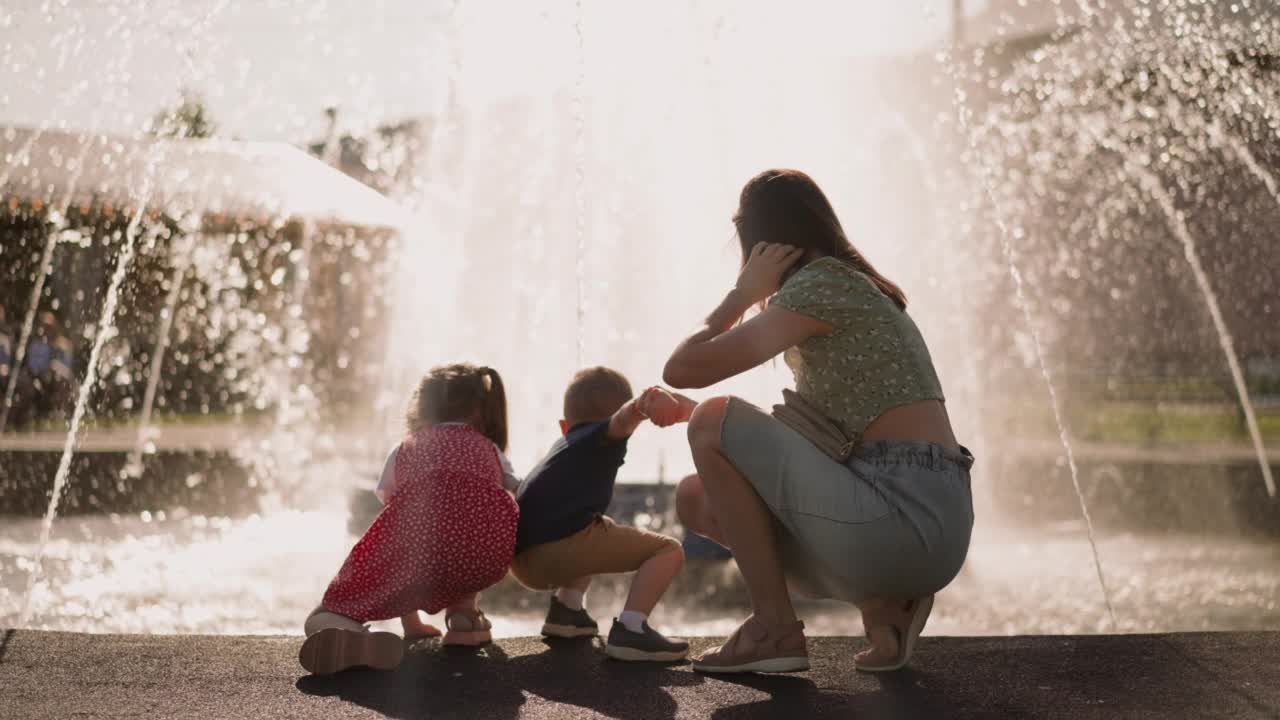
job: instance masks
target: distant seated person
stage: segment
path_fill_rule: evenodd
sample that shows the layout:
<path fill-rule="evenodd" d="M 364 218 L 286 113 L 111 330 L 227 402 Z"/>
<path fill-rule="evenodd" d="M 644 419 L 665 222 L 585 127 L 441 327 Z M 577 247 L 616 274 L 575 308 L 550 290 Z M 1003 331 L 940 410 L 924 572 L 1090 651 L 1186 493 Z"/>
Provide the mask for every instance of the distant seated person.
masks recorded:
<path fill-rule="evenodd" d="M 14 340 L 8 326 L 4 308 L 0 305 L 0 393 L 7 383 L 11 371 Z"/>
<path fill-rule="evenodd" d="M 610 657 L 621 660 L 670 662 L 686 658 L 689 643 L 668 639 L 649 626 L 647 618 L 683 565 L 683 551 L 677 539 L 642 529 L 617 524 L 604 514 L 611 501 L 617 472 L 624 462 L 628 440 L 646 418 L 659 427 L 687 421 L 695 402 L 651 387 L 635 399 L 627 379 L 612 369 L 597 367 L 579 371 L 565 392 L 561 436 L 544 459 L 523 481 L 517 495 L 520 511 L 512 573 L 531 590 L 554 590 L 542 634 L 560 637 L 592 637 L 599 631 L 595 620 L 584 610 L 583 597 L 595 575 L 634 572 L 630 593 L 609 634 L 605 650 Z"/>
<path fill-rule="evenodd" d="M 46 311 L 41 315 L 26 349 L 19 385 L 20 403 L 29 419 L 49 417 L 62 411 L 65 400 L 69 397 L 73 376 L 73 347 L 70 339 L 64 335 L 54 314 Z M 19 401 L 15 400 L 15 408 L 19 408 Z"/>

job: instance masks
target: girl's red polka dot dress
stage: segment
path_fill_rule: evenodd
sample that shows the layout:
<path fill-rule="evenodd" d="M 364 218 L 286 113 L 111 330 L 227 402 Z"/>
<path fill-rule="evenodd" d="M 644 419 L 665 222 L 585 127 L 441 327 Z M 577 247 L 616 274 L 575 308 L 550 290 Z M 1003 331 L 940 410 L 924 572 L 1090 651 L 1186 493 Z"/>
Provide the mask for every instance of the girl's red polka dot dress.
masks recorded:
<path fill-rule="evenodd" d="M 418 609 L 433 614 L 502 580 L 513 559 L 518 513 L 516 501 L 502 488 L 502 473 L 494 443 L 470 426 L 446 425 L 423 429 L 405 438 L 395 456 L 395 486 L 384 509 L 350 553 L 325 593 L 322 604 L 325 609 L 363 622 L 396 618 Z"/>

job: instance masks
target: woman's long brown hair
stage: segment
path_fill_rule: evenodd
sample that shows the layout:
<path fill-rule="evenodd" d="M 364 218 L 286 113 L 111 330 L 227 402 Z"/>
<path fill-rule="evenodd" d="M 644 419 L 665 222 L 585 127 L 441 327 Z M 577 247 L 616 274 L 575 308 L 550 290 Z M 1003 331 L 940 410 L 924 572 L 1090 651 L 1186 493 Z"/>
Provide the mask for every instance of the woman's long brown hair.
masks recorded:
<path fill-rule="evenodd" d="M 503 381 L 497 371 L 488 367 L 479 367 L 466 362 L 433 368 L 423 377 L 414 393 L 407 415 L 406 422 L 409 432 L 416 432 L 429 425 L 448 422 L 476 423 L 479 431 L 491 440 L 505 453 L 508 445 L 507 403 Z"/>
<path fill-rule="evenodd" d="M 733 219 L 738 231 L 744 265 L 755 245 L 761 242 L 782 243 L 838 259 L 869 278 L 881 292 L 905 310 L 907 302 L 904 292 L 897 285 L 880 274 L 849 241 L 827 197 L 808 175 L 798 170 L 772 169 L 763 172 L 748 181 L 741 192 L 739 207 Z"/>

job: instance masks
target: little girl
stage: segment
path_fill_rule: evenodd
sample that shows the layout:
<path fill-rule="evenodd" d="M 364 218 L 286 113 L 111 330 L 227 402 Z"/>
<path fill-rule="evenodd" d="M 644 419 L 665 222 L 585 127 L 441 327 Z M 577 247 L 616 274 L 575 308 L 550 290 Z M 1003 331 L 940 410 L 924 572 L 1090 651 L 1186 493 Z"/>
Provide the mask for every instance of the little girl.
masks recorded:
<path fill-rule="evenodd" d="M 446 611 L 445 645 L 477 645 L 490 641 L 490 624 L 477 606 L 477 593 L 504 578 L 513 558 L 518 510 L 510 491 L 518 483 L 503 453 L 507 446 L 506 400 L 502 381 L 495 369 L 457 364 L 432 369 L 422 380 L 412 400 L 408 416 L 408 435 L 390 455 L 377 491 L 386 506 L 352 550 L 328 588 L 319 607 L 307 618 L 300 662 L 309 673 L 326 674 L 358 666 L 392 670 L 404 654 L 402 639 L 391 632 L 370 632 L 363 623 L 400 617 L 407 637 L 439 634 L 438 630 L 421 622 L 416 613 Z"/>

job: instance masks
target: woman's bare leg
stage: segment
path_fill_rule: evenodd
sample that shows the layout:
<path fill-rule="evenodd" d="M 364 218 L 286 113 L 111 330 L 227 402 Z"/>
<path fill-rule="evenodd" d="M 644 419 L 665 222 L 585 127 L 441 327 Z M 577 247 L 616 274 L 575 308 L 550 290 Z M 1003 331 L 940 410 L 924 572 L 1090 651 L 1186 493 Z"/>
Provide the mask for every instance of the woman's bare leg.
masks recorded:
<path fill-rule="evenodd" d="M 684 528 L 709 539 L 727 548 L 728 543 L 706 496 L 701 479 L 695 474 L 683 478 L 676 489 L 676 507 L 678 518 Z"/>
<path fill-rule="evenodd" d="M 899 638 L 894 628 L 904 629 L 910 620 L 910 614 L 906 609 L 911 604 L 879 598 L 867 600 L 857 604 L 862 616 L 864 628 L 872 647 L 868 650 L 859 653 L 858 658 L 864 662 L 871 662 L 875 664 L 886 662 L 897 656 L 899 652 Z"/>
<path fill-rule="evenodd" d="M 697 407 L 689 421 L 689 436 L 693 457 L 703 491 L 724 539 L 732 551 L 751 598 L 754 616 L 772 625 L 795 622 L 796 617 L 788 592 L 774 530 L 772 513 L 753 487 L 721 452 L 720 433 L 729 398 L 719 397 L 704 402 Z"/>

